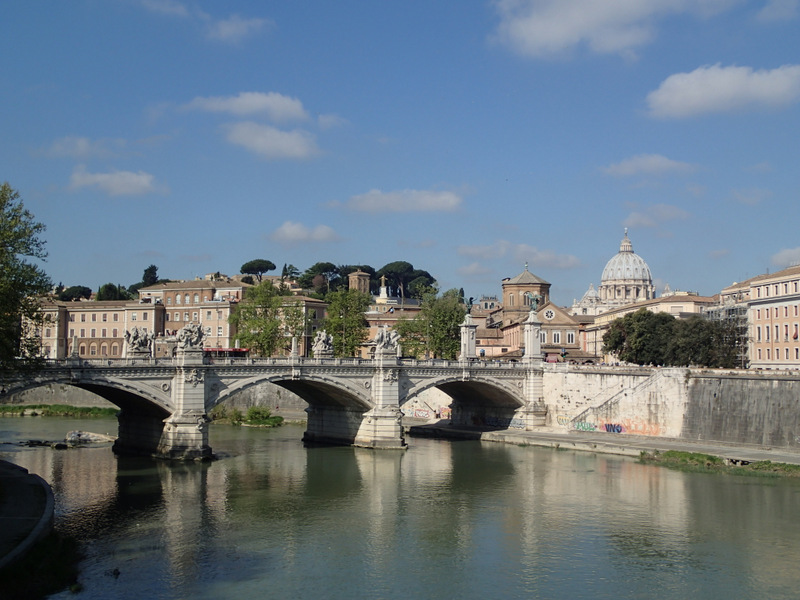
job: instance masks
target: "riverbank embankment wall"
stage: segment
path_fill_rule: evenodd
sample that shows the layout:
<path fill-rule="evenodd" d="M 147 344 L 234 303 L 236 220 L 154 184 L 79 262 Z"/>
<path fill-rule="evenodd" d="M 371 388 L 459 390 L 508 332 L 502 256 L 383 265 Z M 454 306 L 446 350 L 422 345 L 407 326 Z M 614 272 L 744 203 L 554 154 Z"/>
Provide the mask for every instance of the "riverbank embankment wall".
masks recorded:
<path fill-rule="evenodd" d="M 657 436 L 689 440 L 782 447 L 800 447 L 800 372 L 719 370 L 677 368 L 595 367 L 558 364 L 546 366 L 543 385 L 545 400 L 548 405 L 548 425 L 556 428 L 624 434 Z"/>

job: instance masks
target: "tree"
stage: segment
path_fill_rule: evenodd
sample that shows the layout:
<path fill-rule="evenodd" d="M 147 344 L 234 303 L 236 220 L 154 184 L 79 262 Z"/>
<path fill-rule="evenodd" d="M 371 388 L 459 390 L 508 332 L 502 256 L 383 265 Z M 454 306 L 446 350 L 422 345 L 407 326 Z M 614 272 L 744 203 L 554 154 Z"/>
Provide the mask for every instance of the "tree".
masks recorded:
<path fill-rule="evenodd" d="M 355 289 L 332 291 L 326 298 L 329 304 L 327 311 L 327 317 L 324 322 L 324 330 L 333 337 L 334 354 L 338 357 L 354 357 L 360 345 L 366 340 L 369 330 L 365 315 L 370 303 L 369 296 Z"/>
<path fill-rule="evenodd" d="M 685 319 L 676 321 L 674 334 L 668 346 L 667 364 L 678 366 L 689 366 L 693 365 L 717 368 L 733 368 L 738 365 L 740 349 L 739 345 L 740 339 L 734 323 L 708 319 L 696 315 Z"/>
<path fill-rule="evenodd" d="M 603 339 L 605 351 L 615 354 L 623 361 L 643 365 L 647 364 L 660 365 L 667 364 L 667 346 L 673 337 L 675 317 L 666 313 L 654 313 L 644 308 L 636 311 L 612 322 Z"/>
<path fill-rule="evenodd" d="M 281 281 L 294 280 L 300 276 L 300 270 L 292 264 L 288 264 L 284 263 L 281 274 Z"/>
<path fill-rule="evenodd" d="M 50 291 L 52 284 L 43 270 L 31 261 L 46 259 L 45 243 L 40 237 L 45 229 L 44 225 L 35 221 L 32 213 L 25 209 L 18 192 L 7 183 L 0 185 L 0 370 L 4 373 L 35 365 L 40 351 L 40 331 L 46 321 L 40 309 L 40 298 Z"/>
<path fill-rule="evenodd" d="M 386 265 L 380 269 L 376 274 L 379 279 L 383 275 L 386 279 L 387 285 L 391 290 L 393 295 L 399 295 L 403 300 L 407 297 L 421 299 L 429 288 L 435 286 L 435 280 L 428 271 L 418 269 L 414 269 L 413 265 L 405 261 L 396 261 Z"/>
<path fill-rule="evenodd" d="M 152 264 L 144 270 L 142 281 L 142 287 L 146 287 L 157 284 L 159 280 L 158 273 L 158 266 Z"/>
<path fill-rule="evenodd" d="M 299 277 L 297 281 L 301 288 L 313 290 L 319 294 L 332 292 L 338 290 L 340 278 L 338 266 L 330 262 L 318 262 L 310 267 Z"/>
<path fill-rule="evenodd" d="M 245 291 L 244 299 L 236 306 L 230 317 L 230 323 L 237 329 L 237 337 L 242 345 L 249 348 L 256 354 L 263 356 L 271 356 L 290 348 L 290 340 L 292 336 L 302 335 L 304 327 L 303 312 L 299 301 L 290 296 L 281 295 L 278 288 L 273 285 L 271 281 L 267 280 Z"/>
<path fill-rule="evenodd" d="M 265 273 L 276 269 L 276 265 L 271 261 L 264 259 L 255 259 L 243 264 L 240 271 L 243 274 L 255 275 L 259 284 L 262 280 L 262 275 Z"/>
<path fill-rule="evenodd" d="M 88 299 L 91 297 L 92 291 L 91 287 L 77 285 L 79 286 L 71 286 L 65 289 L 58 294 L 58 299 L 67 302 L 76 301 L 82 299 Z"/>
<path fill-rule="evenodd" d="M 95 298 L 98 301 L 105 301 L 126 300 L 131 299 L 127 291 L 123 286 L 110 283 L 106 283 L 99 288 Z"/>
<path fill-rule="evenodd" d="M 454 289 L 445 292 L 439 297 L 435 287 L 428 287 L 423 295 L 421 309 L 416 318 L 400 320 L 395 327 L 401 337 L 401 344 L 405 355 L 420 358 L 424 356 L 435 358 L 452 359 L 456 358 L 460 349 L 460 326 L 463 322 L 466 311 L 458 290 Z"/>
<path fill-rule="evenodd" d="M 702 366 L 716 368 L 733 368 L 737 366 L 741 349 L 741 339 L 734 323 L 710 320 L 697 315 L 684 319 L 678 319 L 666 313 L 653 313 L 643 308 L 612 322 L 603 339 L 606 351 L 616 354 L 621 360 L 642 365 L 647 364 L 674 366 Z"/>

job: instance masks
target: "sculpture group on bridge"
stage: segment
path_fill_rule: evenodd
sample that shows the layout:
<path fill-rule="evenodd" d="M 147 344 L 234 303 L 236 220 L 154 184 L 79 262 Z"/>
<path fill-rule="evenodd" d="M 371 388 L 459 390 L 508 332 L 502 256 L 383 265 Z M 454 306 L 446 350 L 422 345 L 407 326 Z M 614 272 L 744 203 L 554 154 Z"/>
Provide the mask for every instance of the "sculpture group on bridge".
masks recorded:
<path fill-rule="evenodd" d="M 204 335 L 203 328 L 198 324 L 194 323 L 190 323 L 181 328 L 178 332 L 176 336 L 178 348 L 185 350 L 197 350 L 202 349 L 202 342 Z"/>
<path fill-rule="evenodd" d="M 312 346 L 313 356 L 316 358 L 329 358 L 333 356 L 333 337 L 324 330 L 317 330 Z"/>
<path fill-rule="evenodd" d="M 138 327 L 134 326 L 132 330 L 126 330 L 124 334 L 124 338 L 128 355 L 150 355 L 153 341 L 156 336 L 152 333 L 147 333 L 144 329 L 140 330 Z"/>
<path fill-rule="evenodd" d="M 372 342 L 375 346 L 375 352 L 382 354 L 397 354 L 399 347 L 399 342 L 400 336 L 398 332 L 393 330 L 389 330 L 387 326 L 384 325 L 379 328 Z"/>

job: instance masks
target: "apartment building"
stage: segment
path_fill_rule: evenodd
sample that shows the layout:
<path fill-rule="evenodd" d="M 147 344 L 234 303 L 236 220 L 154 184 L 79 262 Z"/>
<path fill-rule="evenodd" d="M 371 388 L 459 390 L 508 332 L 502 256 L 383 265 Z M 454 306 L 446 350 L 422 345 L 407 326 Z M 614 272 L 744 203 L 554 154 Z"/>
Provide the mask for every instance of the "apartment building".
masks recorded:
<path fill-rule="evenodd" d="M 749 302 L 748 317 L 750 344 L 750 367 L 757 369 L 800 369 L 800 264 L 771 274 L 762 275 L 749 280 Z"/>

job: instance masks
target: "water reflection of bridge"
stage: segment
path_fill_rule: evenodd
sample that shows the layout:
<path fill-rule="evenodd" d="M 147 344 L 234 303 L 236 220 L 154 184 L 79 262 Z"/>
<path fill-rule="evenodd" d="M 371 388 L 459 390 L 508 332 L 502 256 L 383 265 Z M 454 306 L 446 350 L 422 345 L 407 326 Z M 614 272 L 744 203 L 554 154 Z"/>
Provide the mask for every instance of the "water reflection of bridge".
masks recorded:
<path fill-rule="evenodd" d="M 170 359 L 132 358 L 117 360 L 82 360 L 74 358 L 50 362 L 36 374 L 5 383 L 9 393 L 49 384 L 65 384 L 88 390 L 120 407 L 119 434 L 114 451 L 123 454 L 143 454 L 168 458 L 193 459 L 211 456 L 208 440 L 208 413 L 213 407 L 249 387 L 269 382 L 295 393 L 308 403 L 308 425 L 303 439 L 308 442 L 342 444 L 373 448 L 405 448 L 401 407 L 424 391 L 435 387 L 452 398 L 452 422 L 456 425 L 470 425 L 477 422 L 498 427 L 529 428 L 544 424 L 545 410 L 542 395 L 542 366 L 540 358 L 516 363 L 495 363 L 480 361 L 406 360 L 378 354 L 375 359 L 313 359 L 298 357 L 254 359 L 228 359 L 209 361 L 201 351 L 187 350 Z"/>

